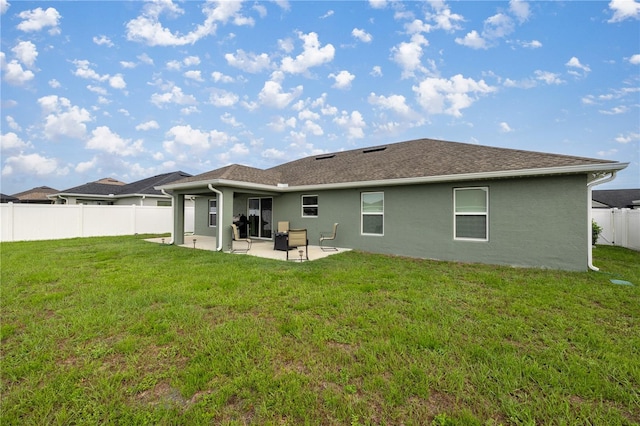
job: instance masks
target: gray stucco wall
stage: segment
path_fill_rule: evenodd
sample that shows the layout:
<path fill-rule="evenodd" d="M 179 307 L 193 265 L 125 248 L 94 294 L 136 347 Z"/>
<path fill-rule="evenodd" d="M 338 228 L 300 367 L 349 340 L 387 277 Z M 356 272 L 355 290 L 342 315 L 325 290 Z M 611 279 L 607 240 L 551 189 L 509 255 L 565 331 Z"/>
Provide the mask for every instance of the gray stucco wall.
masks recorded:
<path fill-rule="evenodd" d="M 317 244 L 320 231 L 329 232 L 334 222 L 340 223 L 336 245 L 373 252 L 423 258 L 574 270 L 587 270 L 588 227 L 587 220 L 588 210 L 586 176 L 551 177 L 512 179 L 394 187 L 305 192 L 285 194 L 274 199 L 274 221 L 289 220 L 291 228 L 307 228 L 310 244 Z M 489 241 L 460 241 L 453 238 L 453 188 L 489 187 Z M 360 235 L 360 194 L 364 191 L 384 191 L 384 236 Z M 319 215 L 316 219 L 301 217 L 300 195 L 319 195 Z"/>

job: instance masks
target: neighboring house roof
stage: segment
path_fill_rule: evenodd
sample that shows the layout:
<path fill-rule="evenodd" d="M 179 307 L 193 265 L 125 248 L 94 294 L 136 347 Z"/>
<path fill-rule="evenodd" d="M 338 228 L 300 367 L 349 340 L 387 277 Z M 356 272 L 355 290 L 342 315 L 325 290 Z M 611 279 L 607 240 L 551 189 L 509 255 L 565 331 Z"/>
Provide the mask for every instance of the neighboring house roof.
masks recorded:
<path fill-rule="evenodd" d="M 15 197 L 22 203 L 50 203 L 51 201 L 47 196 L 58 192 L 58 190 L 47 186 L 39 186 L 41 187 L 36 187 L 29 190 L 14 194 L 12 195 Z"/>
<path fill-rule="evenodd" d="M 230 181 L 239 182 L 250 182 L 260 185 L 276 186 L 280 188 L 306 186 L 342 186 L 366 183 L 395 184 L 436 181 L 577 173 L 591 173 L 620 170 L 626 167 L 626 163 L 589 158 L 492 147 L 470 144 L 428 139 L 410 141 L 311 156 L 290 162 L 265 170 L 239 165 L 232 165 L 177 181 L 170 185 L 164 185 L 165 189 L 187 189 L 200 184 Z"/>
<path fill-rule="evenodd" d="M 103 178 L 97 181 L 94 182 L 96 183 L 104 184 L 117 185 L 126 185 L 126 183 L 109 177 L 105 178 Z"/>
<path fill-rule="evenodd" d="M 0 193 L 0 203 L 5 203 L 14 202 L 18 200 L 17 198 L 10 195 L 7 195 Z"/>
<path fill-rule="evenodd" d="M 640 189 L 619 189 L 615 190 L 592 190 L 592 199 L 605 207 L 614 208 L 631 208 L 639 206 L 638 201 L 640 198 Z"/>
<path fill-rule="evenodd" d="M 96 182 L 92 182 L 71 188 L 65 190 L 55 194 L 55 196 L 75 196 L 98 197 L 106 197 L 121 198 L 133 196 L 151 195 L 156 196 L 163 196 L 162 192 L 154 187 L 192 176 L 190 174 L 180 171 L 175 171 L 151 177 L 127 184 L 100 183 L 105 181 L 105 179 Z"/>

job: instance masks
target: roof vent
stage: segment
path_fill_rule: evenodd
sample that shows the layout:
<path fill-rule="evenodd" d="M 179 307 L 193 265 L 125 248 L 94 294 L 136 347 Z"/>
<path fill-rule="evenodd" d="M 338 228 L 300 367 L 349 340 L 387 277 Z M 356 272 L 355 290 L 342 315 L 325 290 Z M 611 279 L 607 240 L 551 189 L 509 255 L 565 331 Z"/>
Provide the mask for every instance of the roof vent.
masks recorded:
<path fill-rule="evenodd" d="M 321 160 L 328 159 L 335 157 L 335 154 L 328 154 L 330 155 L 325 155 L 314 158 L 317 160 Z"/>
<path fill-rule="evenodd" d="M 362 152 L 366 154 L 367 153 L 377 152 L 386 150 L 387 147 L 385 146 L 381 147 L 376 147 L 363 150 Z"/>

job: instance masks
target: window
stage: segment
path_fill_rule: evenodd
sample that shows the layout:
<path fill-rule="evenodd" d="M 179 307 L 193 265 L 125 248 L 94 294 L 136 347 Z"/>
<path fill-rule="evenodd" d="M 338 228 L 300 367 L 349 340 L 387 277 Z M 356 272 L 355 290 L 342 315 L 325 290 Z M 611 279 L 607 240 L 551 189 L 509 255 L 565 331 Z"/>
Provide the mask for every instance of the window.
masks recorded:
<path fill-rule="evenodd" d="M 318 217 L 318 195 L 302 195 L 302 217 Z"/>
<path fill-rule="evenodd" d="M 161 206 L 165 207 L 168 206 L 170 207 L 172 205 L 170 200 L 158 200 L 157 202 L 157 206 Z"/>
<path fill-rule="evenodd" d="M 369 192 L 361 194 L 361 233 L 364 235 L 384 235 L 384 192 Z"/>
<path fill-rule="evenodd" d="M 208 213 L 209 219 L 209 227 L 213 227 L 217 225 L 217 201 L 218 200 L 213 199 L 209 200 L 209 209 Z"/>
<path fill-rule="evenodd" d="M 454 189 L 454 239 L 471 240 L 488 241 L 488 188 L 464 188 Z"/>

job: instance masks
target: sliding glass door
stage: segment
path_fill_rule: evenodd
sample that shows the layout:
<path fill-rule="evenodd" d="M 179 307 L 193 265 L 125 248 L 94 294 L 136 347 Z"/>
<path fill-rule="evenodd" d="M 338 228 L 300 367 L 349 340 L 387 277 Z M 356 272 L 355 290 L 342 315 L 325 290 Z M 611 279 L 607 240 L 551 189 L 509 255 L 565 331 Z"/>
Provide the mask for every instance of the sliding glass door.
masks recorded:
<path fill-rule="evenodd" d="M 249 237 L 272 239 L 273 226 L 272 215 L 272 198 L 249 198 L 248 203 Z"/>

